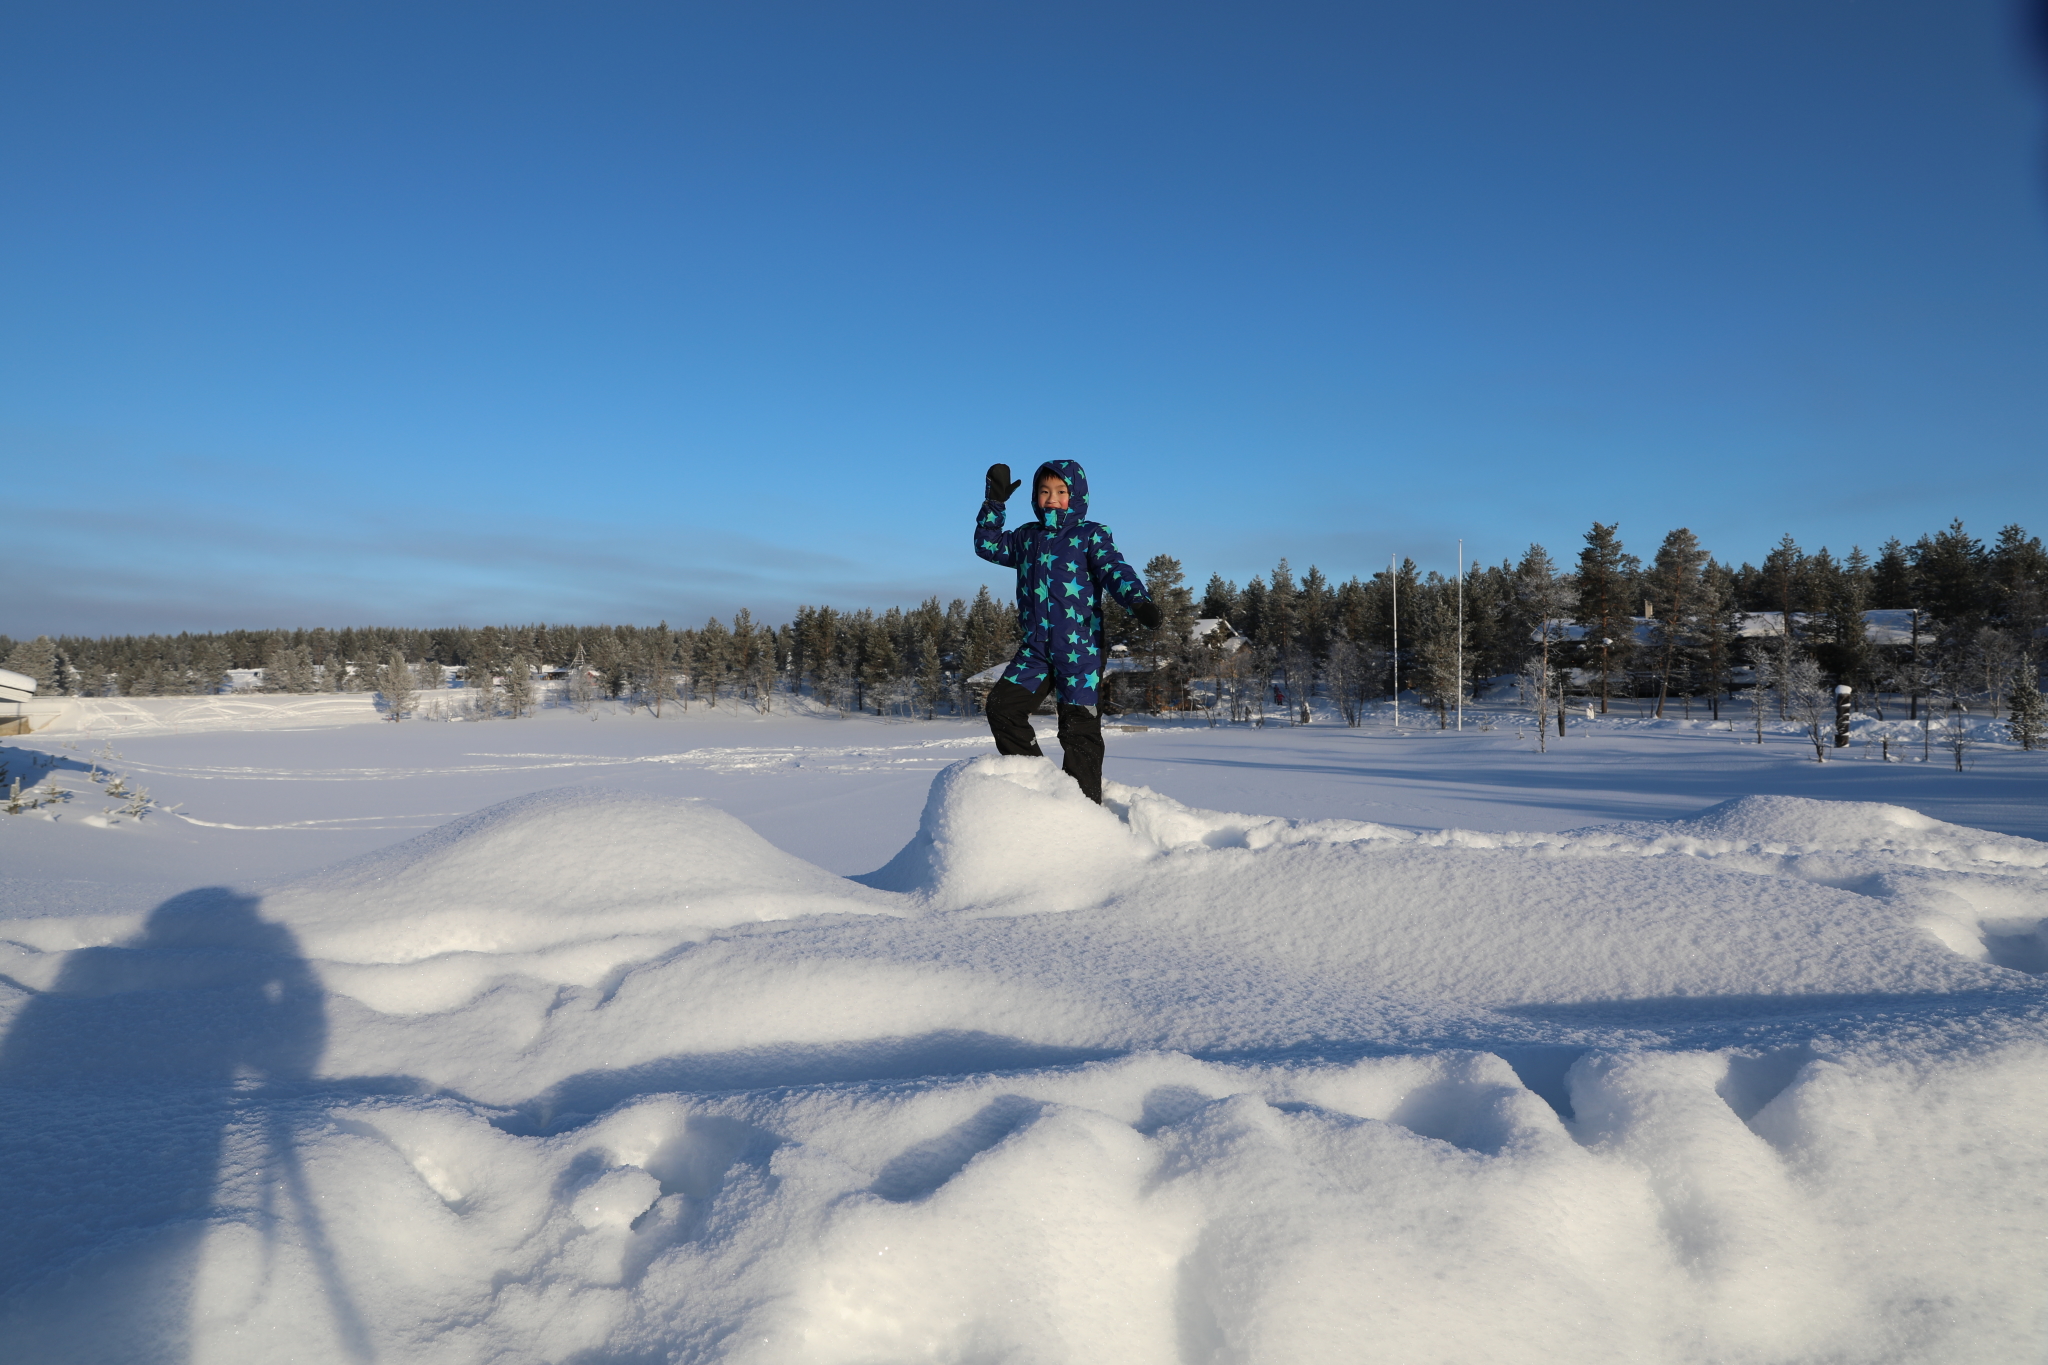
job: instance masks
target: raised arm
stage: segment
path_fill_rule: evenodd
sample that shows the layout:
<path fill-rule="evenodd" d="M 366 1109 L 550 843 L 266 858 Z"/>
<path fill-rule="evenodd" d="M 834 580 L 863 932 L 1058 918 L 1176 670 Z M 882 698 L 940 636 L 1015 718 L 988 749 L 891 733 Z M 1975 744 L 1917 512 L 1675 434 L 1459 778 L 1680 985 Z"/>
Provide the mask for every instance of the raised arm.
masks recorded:
<path fill-rule="evenodd" d="M 1019 563 L 1015 532 L 1005 532 L 1006 501 L 1019 485 L 1019 481 L 1011 481 L 1007 464 L 997 464 L 990 467 L 985 477 L 985 498 L 977 518 L 974 533 L 974 550 L 978 557 L 1000 566 L 1014 568 Z"/>
<path fill-rule="evenodd" d="M 974 530 L 974 550 L 979 558 L 1004 567 L 1015 568 L 1019 562 L 1016 540 L 1020 531 L 1030 526 L 1008 531 L 1004 530 L 1005 506 L 1001 502 L 986 500 L 982 505 Z"/>

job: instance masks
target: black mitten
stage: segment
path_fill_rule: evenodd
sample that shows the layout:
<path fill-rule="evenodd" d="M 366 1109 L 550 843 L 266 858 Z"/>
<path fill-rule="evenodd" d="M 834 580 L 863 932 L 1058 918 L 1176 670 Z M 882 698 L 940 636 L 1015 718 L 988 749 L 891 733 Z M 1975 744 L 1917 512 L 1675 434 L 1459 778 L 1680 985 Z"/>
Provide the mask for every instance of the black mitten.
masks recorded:
<path fill-rule="evenodd" d="M 985 477 L 985 498 L 990 501 L 1005 502 L 1021 484 L 1021 480 L 1011 480 L 1009 467 L 1004 462 L 990 465 Z"/>
<path fill-rule="evenodd" d="M 1143 626 L 1149 630 L 1157 630 L 1162 622 L 1162 613 L 1156 604 L 1148 600 L 1140 603 L 1133 610 L 1133 614 Z"/>

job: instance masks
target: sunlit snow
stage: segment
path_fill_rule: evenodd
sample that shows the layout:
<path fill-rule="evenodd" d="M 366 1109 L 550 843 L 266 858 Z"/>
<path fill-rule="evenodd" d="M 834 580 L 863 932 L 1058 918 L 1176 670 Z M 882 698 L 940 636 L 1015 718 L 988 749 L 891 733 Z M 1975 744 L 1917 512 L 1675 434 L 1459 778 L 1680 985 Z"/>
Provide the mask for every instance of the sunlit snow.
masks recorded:
<path fill-rule="evenodd" d="M 2048 1341 L 2048 843 L 2040 842 L 2041 756 L 1985 750 L 1973 772 L 1891 762 L 1860 746 L 1821 766 L 1798 736 L 1611 717 L 1537 752 L 1497 715 L 1464 733 L 1330 726 L 1112 732 L 1106 806 L 1090 805 L 1049 761 L 999 757 L 969 723 L 549 710 L 530 722 L 380 725 L 364 699 L 118 705 L 0 752 L 80 796 L 0 823 L 0 1170 L 0 1344 L 7 1359 L 50 1361 L 1919 1361 L 2035 1359 Z M 171 810 L 121 819 L 92 772 L 118 770 Z"/>

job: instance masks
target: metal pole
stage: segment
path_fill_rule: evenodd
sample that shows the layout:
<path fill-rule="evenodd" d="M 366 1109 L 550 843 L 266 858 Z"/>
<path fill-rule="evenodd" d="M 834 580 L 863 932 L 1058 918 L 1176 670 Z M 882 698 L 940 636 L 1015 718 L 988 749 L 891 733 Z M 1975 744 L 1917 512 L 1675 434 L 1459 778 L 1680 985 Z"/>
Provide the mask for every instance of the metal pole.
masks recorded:
<path fill-rule="evenodd" d="M 1462 705 L 1464 682 L 1462 659 L 1463 629 L 1462 594 L 1463 578 L 1462 537 L 1458 542 L 1457 626 L 1458 631 L 1457 644 L 1457 721 L 1456 728 L 1462 732 Z"/>
<path fill-rule="evenodd" d="M 1393 711 L 1394 728 L 1397 732 L 1399 727 L 1398 630 L 1398 575 L 1395 556 L 1390 554 L 1390 591 L 1392 595 L 1393 650 L 1392 657 Z"/>

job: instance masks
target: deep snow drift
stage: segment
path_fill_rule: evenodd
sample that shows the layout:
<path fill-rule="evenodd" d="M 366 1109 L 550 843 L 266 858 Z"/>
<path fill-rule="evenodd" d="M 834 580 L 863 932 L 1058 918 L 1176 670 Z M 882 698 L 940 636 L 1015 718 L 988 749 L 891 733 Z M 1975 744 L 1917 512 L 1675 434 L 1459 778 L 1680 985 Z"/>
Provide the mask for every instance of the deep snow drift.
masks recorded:
<path fill-rule="evenodd" d="M 1940 822 L 1899 806 L 1751 796 L 1692 817 L 1549 833 L 1485 833 L 1209 812 L 1115 782 L 1097 809 L 1045 760 L 981 757 L 937 774 L 916 835 L 884 868 L 849 881 L 780 851 L 710 803 L 583 786 L 531 794 L 305 876 L 184 894 L 148 911 L 8 919 L 0 1153 L 11 1191 L 0 1209 L 0 1338 L 22 1359 L 641 1361 L 2002 1360 L 2037 1357 L 2048 1338 L 2048 1057 L 2048 844 Z"/>

